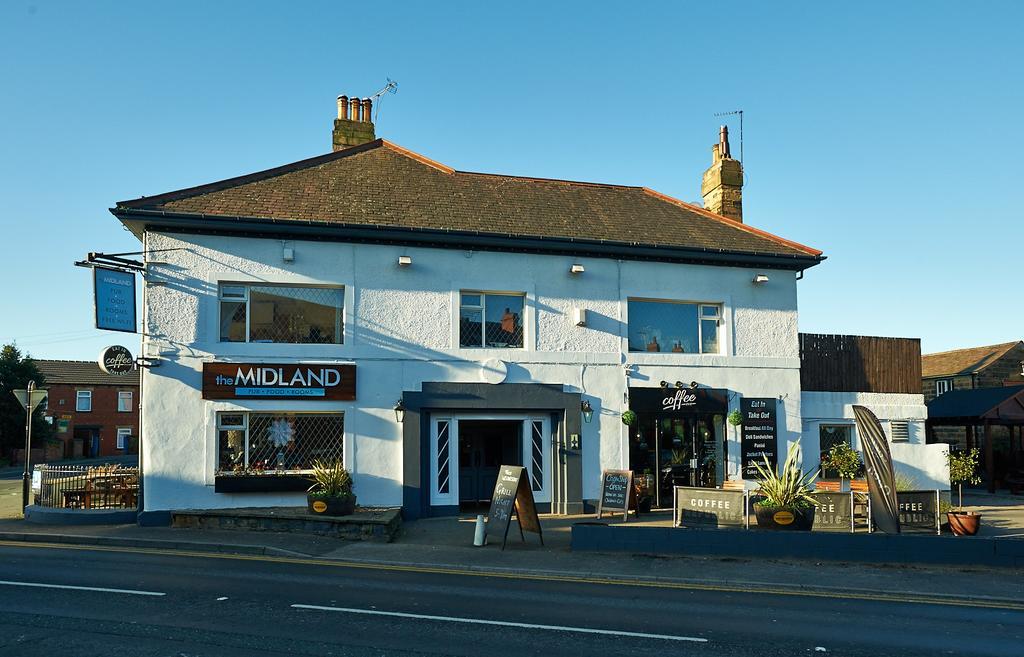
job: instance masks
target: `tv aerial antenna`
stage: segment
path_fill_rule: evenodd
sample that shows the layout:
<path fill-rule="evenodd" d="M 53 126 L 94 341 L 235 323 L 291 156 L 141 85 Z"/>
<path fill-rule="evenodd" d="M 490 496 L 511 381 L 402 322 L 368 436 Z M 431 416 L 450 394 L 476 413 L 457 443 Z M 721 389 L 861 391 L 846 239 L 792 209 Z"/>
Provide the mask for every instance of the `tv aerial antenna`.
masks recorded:
<path fill-rule="evenodd" d="M 740 162 L 743 163 L 743 118 L 744 110 L 736 110 L 734 111 L 721 112 L 713 114 L 716 117 L 721 117 L 734 115 L 738 115 L 739 120 L 740 154 Z"/>
<path fill-rule="evenodd" d="M 379 118 L 379 114 L 381 105 L 380 99 L 386 94 L 397 94 L 398 82 L 386 77 L 387 82 L 386 85 L 369 98 L 373 101 L 374 113 L 374 123 Z"/>

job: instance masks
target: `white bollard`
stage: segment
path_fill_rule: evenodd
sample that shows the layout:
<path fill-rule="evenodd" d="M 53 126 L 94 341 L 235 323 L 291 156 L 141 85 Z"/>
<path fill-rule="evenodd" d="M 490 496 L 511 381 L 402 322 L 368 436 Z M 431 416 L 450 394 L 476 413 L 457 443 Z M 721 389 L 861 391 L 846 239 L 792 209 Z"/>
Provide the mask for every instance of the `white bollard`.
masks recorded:
<path fill-rule="evenodd" d="M 474 541 L 473 545 L 479 547 L 485 545 L 486 540 L 484 515 L 478 515 L 476 519 Z"/>

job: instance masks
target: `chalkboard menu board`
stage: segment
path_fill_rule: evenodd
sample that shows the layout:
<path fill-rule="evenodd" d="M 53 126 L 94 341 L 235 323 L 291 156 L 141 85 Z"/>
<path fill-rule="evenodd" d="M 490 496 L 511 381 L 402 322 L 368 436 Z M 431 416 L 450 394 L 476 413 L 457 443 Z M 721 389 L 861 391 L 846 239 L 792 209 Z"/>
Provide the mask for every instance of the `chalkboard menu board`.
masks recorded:
<path fill-rule="evenodd" d="M 939 494 L 937 490 L 930 491 L 914 491 L 896 492 L 897 502 L 901 533 L 908 532 L 940 532 L 939 506 Z"/>
<path fill-rule="evenodd" d="M 815 500 L 816 507 L 812 531 L 823 531 L 852 532 L 854 528 L 853 521 L 853 500 L 852 493 L 830 492 L 817 492 L 812 494 Z"/>
<path fill-rule="evenodd" d="M 757 472 L 753 466 L 755 462 L 762 465 L 766 456 L 773 469 L 777 464 L 777 400 L 773 398 L 743 398 L 741 401 L 742 427 L 742 469 L 744 478 L 756 478 Z"/>
<path fill-rule="evenodd" d="M 745 491 L 727 490 L 708 488 L 675 486 L 674 491 L 674 527 L 734 527 L 745 528 L 747 524 L 747 496 Z"/>
<path fill-rule="evenodd" d="M 630 507 L 635 505 L 635 495 L 632 482 L 633 475 L 632 471 L 624 470 L 605 470 L 602 474 L 601 493 L 596 516 L 601 519 L 603 513 L 608 511 L 615 512 L 622 512 L 624 521 L 628 521 L 628 512 Z"/>
<path fill-rule="evenodd" d="M 507 537 L 513 513 L 515 514 L 520 530 L 521 538 L 525 541 L 524 531 L 538 533 L 543 546 L 543 536 L 530 484 L 523 467 L 502 465 L 499 469 L 485 528 L 485 535 L 501 536 L 503 550 L 507 541 Z"/>

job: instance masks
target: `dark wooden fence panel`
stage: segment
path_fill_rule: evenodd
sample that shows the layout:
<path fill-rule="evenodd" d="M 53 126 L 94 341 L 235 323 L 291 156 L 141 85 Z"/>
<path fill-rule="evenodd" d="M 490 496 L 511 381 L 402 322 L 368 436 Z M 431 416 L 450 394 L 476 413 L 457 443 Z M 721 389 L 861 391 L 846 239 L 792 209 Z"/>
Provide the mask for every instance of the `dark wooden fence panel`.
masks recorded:
<path fill-rule="evenodd" d="M 920 394 L 922 390 L 920 340 L 915 338 L 898 338 L 800 333 L 801 388 L 808 391 L 904 393 Z"/>

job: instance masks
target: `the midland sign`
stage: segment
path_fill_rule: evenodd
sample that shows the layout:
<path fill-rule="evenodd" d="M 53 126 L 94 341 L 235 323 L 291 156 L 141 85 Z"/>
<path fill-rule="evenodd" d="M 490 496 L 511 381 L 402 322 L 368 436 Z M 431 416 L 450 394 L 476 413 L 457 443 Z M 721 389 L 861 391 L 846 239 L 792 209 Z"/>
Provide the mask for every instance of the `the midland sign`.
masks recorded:
<path fill-rule="evenodd" d="M 352 364 L 304 364 L 207 362 L 203 364 L 202 393 L 203 399 L 268 399 L 297 398 L 313 400 L 354 400 L 356 396 L 356 366 Z"/>

